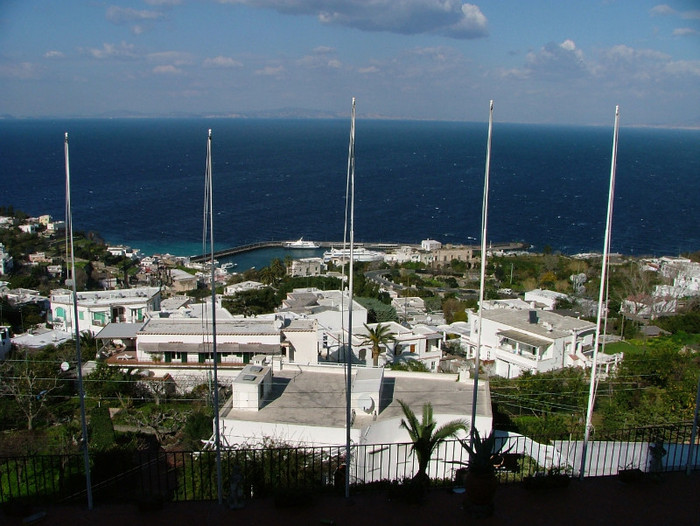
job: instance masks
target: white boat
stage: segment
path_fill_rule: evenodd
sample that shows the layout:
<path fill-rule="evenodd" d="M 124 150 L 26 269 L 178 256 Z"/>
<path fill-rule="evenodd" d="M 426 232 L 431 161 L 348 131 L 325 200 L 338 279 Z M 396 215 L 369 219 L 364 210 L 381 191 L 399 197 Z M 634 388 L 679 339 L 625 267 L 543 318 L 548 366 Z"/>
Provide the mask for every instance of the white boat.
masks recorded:
<path fill-rule="evenodd" d="M 227 262 L 223 264 L 222 264 L 220 268 L 223 270 L 229 271 L 228 270 L 237 266 L 237 263 L 233 262 Z"/>
<path fill-rule="evenodd" d="M 353 250 L 352 255 L 354 262 L 362 262 L 383 261 L 385 255 L 383 252 L 371 251 L 359 246 Z M 350 249 L 345 249 L 331 248 L 331 250 L 324 252 L 323 256 L 324 262 L 335 261 L 341 262 L 344 260 L 349 260 L 351 252 Z"/>
<path fill-rule="evenodd" d="M 312 241 L 305 241 L 301 238 L 295 241 L 289 241 L 284 244 L 284 248 L 295 249 L 316 249 L 321 248 L 319 244 Z"/>

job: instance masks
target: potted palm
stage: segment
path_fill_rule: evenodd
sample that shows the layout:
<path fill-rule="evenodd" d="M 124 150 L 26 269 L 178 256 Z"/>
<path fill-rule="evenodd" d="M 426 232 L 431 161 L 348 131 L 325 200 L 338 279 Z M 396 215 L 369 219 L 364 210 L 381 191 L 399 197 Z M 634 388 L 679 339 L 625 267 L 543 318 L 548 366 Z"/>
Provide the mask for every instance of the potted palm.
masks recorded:
<path fill-rule="evenodd" d="M 411 450 L 416 456 L 418 463 L 418 470 L 412 480 L 413 485 L 423 490 L 429 486 L 430 479 L 427 473 L 429 463 L 436 447 L 447 439 L 456 436 L 459 432 L 467 430 L 467 423 L 462 420 L 454 420 L 446 423 L 436 429 L 437 423 L 434 418 L 432 405 L 428 402 L 423 405 L 422 419 L 420 422 L 408 405 L 401 400 L 398 401 L 406 417 L 401 419 L 400 426 L 407 430 L 412 442 Z"/>
<path fill-rule="evenodd" d="M 502 448 L 504 444 L 496 445 L 496 437 L 493 431 L 485 438 L 481 438 L 477 430 L 473 429 L 471 444 L 468 440 L 460 440 L 462 446 L 468 453 L 467 473 L 464 480 L 465 490 L 465 508 L 474 515 L 480 517 L 490 516 L 493 512 L 493 500 L 498 484 L 494 460 Z"/>

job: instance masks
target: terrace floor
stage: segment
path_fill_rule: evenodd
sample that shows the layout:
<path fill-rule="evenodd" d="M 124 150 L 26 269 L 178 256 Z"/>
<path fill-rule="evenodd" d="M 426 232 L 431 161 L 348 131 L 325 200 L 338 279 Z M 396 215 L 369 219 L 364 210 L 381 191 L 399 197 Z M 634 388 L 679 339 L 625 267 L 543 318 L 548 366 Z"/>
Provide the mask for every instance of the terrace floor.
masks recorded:
<path fill-rule="evenodd" d="M 700 525 L 700 471 L 687 476 L 683 473 L 664 473 L 660 482 L 645 480 L 635 484 L 623 484 L 614 477 L 590 478 L 583 481 L 573 480 L 568 488 L 533 491 L 524 489 L 521 485 L 504 485 L 498 488 L 493 517 L 479 519 L 471 517 L 462 506 L 463 496 L 444 489 L 432 489 L 422 504 L 410 504 L 389 500 L 384 492 L 371 493 L 367 491 L 354 495 L 348 500 L 339 496 L 323 496 L 304 507 L 276 508 L 272 499 L 248 501 L 243 509 L 233 510 L 212 502 L 167 503 L 161 510 L 142 511 L 132 504 L 96 506 L 91 512 L 84 507 L 36 507 L 32 512 L 44 512 L 45 516 L 37 519 L 37 523 L 77 526 L 89 525 L 110 526 L 132 526 L 137 524 L 202 526 L 223 524 L 244 525 L 372 525 L 441 525 L 459 524 L 498 525 L 628 525 Z M 27 520 L 20 517 L 7 517 L 0 514 L 0 524 L 14 525 L 27 524 Z"/>

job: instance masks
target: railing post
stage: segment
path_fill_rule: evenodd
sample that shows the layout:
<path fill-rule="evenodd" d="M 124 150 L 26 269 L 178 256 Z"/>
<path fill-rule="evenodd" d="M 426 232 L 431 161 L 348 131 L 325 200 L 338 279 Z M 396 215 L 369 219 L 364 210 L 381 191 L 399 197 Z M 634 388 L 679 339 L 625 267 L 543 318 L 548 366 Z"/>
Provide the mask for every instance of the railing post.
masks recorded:
<path fill-rule="evenodd" d="M 700 417 L 700 375 L 698 379 L 695 408 L 692 429 L 686 464 L 686 474 L 690 476 L 691 468 L 691 462 L 694 468 L 695 461 L 694 456 L 695 443 L 697 435 L 697 430 Z"/>

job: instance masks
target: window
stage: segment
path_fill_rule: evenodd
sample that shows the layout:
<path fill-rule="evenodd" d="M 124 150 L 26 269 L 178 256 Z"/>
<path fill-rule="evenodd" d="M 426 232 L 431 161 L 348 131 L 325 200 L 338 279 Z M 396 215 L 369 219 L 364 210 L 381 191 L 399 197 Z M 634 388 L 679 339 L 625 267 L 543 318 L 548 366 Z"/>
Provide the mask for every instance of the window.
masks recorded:
<path fill-rule="evenodd" d="M 93 312 L 92 315 L 92 323 L 95 325 L 105 325 L 106 323 L 106 313 L 104 312 Z"/>
<path fill-rule="evenodd" d="M 57 318 L 61 318 L 65 319 L 66 315 L 66 313 L 65 309 L 61 307 L 57 307 L 55 311 L 56 315 Z"/>

